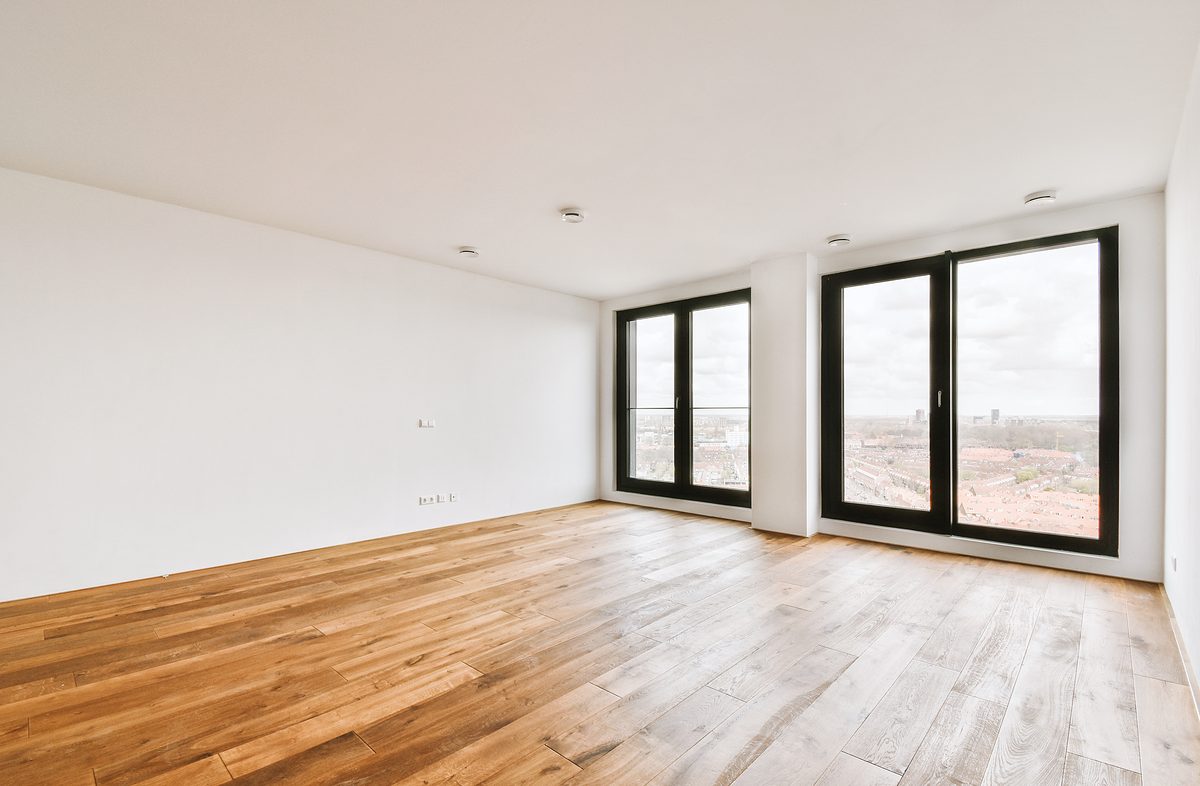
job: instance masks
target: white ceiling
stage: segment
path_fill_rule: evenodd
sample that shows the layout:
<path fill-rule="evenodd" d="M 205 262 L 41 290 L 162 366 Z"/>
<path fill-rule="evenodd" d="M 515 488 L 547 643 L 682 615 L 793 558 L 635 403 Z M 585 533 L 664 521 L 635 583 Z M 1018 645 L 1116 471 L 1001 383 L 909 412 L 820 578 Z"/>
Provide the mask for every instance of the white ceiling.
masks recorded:
<path fill-rule="evenodd" d="M 848 231 L 858 247 L 1019 214 L 1022 194 L 1056 186 L 1066 206 L 1163 186 L 1200 30 L 1200 3 L 1195 0 L 823 0 L 389 1 L 207 0 L 203 2 L 4 0 L 0 26 L 0 164 L 594 298 L 605 298 L 735 270 L 763 257 L 822 248 L 825 235 Z M 558 222 L 557 208 L 576 203 L 589 212 L 585 224 Z M 462 243 L 480 247 L 479 259 L 460 263 L 453 250 Z"/>

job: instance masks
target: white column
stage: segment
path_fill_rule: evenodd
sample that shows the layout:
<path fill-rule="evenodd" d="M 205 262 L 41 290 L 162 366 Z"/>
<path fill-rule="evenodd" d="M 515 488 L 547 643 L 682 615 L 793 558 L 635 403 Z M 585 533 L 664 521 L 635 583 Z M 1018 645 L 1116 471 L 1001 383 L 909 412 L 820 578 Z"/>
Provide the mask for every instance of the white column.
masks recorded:
<path fill-rule="evenodd" d="M 751 268 L 752 306 L 752 409 L 751 462 L 753 498 L 752 521 L 754 528 L 806 536 L 816 533 L 819 521 L 819 280 L 816 256 L 801 254 L 754 263 Z"/>

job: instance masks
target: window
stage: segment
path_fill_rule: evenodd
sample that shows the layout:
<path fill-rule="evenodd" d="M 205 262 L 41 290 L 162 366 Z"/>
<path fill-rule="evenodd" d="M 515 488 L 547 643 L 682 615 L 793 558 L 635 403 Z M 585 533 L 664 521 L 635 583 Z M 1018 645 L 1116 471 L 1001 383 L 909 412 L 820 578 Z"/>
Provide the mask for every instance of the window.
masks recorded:
<path fill-rule="evenodd" d="M 750 292 L 746 290 L 617 312 L 616 441 L 618 490 L 746 507 L 750 506 L 750 458 L 749 454 Z"/>
<path fill-rule="evenodd" d="M 1118 434 L 1117 231 L 1116 227 L 962 252 L 825 276 L 822 297 L 822 514 L 832 518 L 1087 553 L 1117 554 Z"/>

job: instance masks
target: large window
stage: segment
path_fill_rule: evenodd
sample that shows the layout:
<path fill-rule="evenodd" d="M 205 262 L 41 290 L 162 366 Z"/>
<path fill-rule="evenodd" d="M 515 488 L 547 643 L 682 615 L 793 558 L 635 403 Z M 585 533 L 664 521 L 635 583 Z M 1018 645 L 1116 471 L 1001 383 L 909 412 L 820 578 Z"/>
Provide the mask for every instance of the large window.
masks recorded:
<path fill-rule="evenodd" d="M 834 518 L 1065 550 L 1117 554 L 1118 432 L 1117 231 L 1116 227 L 932 257 L 827 276 L 823 279 L 822 420 L 823 515 Z"/>
<path fill-rule="evenodd" d="M 618 490 L 749 507 L 750 501 L 749 409 L 750 335 L 750 293 L 746 290 L 617 312 L 616 445 Z"/>

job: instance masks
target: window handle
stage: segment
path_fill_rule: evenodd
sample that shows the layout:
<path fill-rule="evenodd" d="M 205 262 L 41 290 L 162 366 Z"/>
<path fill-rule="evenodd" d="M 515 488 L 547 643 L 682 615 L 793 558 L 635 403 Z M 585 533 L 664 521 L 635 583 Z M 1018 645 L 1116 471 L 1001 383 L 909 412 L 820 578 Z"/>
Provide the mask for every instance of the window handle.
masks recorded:
<path fill-rule="evenodd" d="M 942 391 L 938 389 L 937 394 L 937 407 L 940 408 L 942 407 Z"/>

